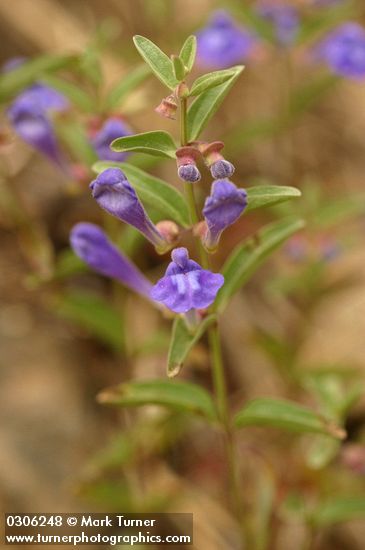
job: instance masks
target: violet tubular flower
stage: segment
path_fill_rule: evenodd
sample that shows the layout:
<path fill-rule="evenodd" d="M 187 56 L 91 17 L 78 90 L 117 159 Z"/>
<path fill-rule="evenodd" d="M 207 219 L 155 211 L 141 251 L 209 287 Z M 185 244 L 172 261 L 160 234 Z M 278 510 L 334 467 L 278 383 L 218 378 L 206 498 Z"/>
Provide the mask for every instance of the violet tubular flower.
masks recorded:
<path fill-rule="evenodd" d="M 207 229 L 203 239 L 204 245 L 210 252 L 216 251 L 222 232 L 239 218 L 247 205 L 247 194 L 245 190 L 237 188 L 233 183 L 226 179 L 221 179 L 213 182 L 210 196 L 206 199 L 203 212 L 207 226 Z"/>
<path fill-rule="evenodd" d="M 209 68 L 223 69 L 247 59 L 251 53 L 255 40 L 254 36 L 244 28 L 237 24 L 231 16 L 225 10 L 220 10 L 213 14 L 207 26 L 197 33 L 197 42 L 198 46 L 197 53 L 197 60 L 200 65 Z"/>
<path fill-rule="evenodd" d="M 317 47 L 314 52 L 315 57 L 320 61 L 324 61 L 335 74 L 348 78 L 357 79 L 361 79 L 365 77 L 365 29 L 357 23 L 349 22 L 340 26 L 328 35 Z"/>
<path fill-rule="evenodd" d="M 267 0 L 260 3 L 257 8 L 259 15 L 261 16 L 273 25 L 275 30 L 276 38 L 279 44 L 286 46 L 293 43 L 298 33 L 300 21 L 299 20 L 299 16 L 297 10 L 292 6 L 285 4 L 276 4 L 269 0 Z"/>
<path fill-rule="evenodd" d="M 56 164 L 63 168 L 63 163 L 62 158 L 54 131 L 51 123 L 43 108 L 35 101 L 33 95 L 25 92 L 12 103 L 7 112 L 10 121 L 16 132 L 25 142 L 43 154 Z"/>
<path fill-rule="evenodd" d="M 76 255 L 88 265 L 92 269 L 98 273 L 117 280 L 123 285 L 131 290 L 148 298 L 151 291 L 152 285 L 132 262 L 116 248 L 101 229 L 92 223 L 80 222 L 73 227 L 70 236 L 70 240 L 71 246 Z"/>
<path fill-rule="evenodd" d="M 150 295 L 152 299 L 158 302 L 162 302 L 167 308 L 177 313 L 187 313 L 193 310 L 200 309 L 204 309 L 211 305 L 214 301 L 218 291 L 224 283 L 224 276 L 218 273 L 213 273 L 204 269 L 197 263 L 189 258 L 188 252 L 186 248 L 176 248 L 171 252 L 172 261 L 167 268 L 165 275 L 157 283 L 152 289 Z"/>
<path fill-rule="evenodd" d="M 164 253 L 171 247 L 171 243 L 168 242 L 158 230 L 148 216 L 134 189 L 128 181 L 124 173 L 118 168 L 109 168 L 99 174 L 97 178 L 91 182 L 90 186 L 93 196 L 101 208 L 122 221 L 134 227 L 144 235 L 156 248 L 159 253 Z"/>
<path fill-rule="evenodd" d="M 55 111 L 62 112 L 69 108 L 69 103 L 65 96 L 64 96 L 56 90 L 40 82 L 36 82 L 17 96 L 8 109 L 7 113 L 10 121 L 16 133 L 29 145 L 47 157 L 58 165 L 63 169 L 66 170 L 65 164 L 62 158 L 49 114 L 50 112 Z M 3 72 L 9 72 L 24 64 L 24 58 L 15 58 L 8 61 L 3 67 Z"/>
<path fill-rule="evenodd" d="M 128 155 L 128 153 L 119 152 L 115 152 L 110 149 L 110 145 L 115 139 L 129 135 L 132 133 L 127 124 L 117 117 L 112 117 L 105 121 L 101 128 L 91 139 L 91 143 L 97 155 L 100 160 L 107 160 L 119 162 L 123 161 Z"/>

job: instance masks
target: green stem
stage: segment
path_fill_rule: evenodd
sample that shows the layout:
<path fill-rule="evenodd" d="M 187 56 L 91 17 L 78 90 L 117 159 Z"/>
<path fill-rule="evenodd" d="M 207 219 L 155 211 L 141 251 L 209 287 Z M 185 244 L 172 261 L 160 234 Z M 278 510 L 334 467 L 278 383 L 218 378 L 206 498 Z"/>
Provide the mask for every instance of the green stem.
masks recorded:
<path fill-rule="evenodd" d="M 224 445 L 226 454 L 232 500 L 236 516 L 239 523 L 242 537 L 242 546 L 245 546 L 244 541 L 248 542 L 247 531 L 247 523 L 244 521 L 242 513 L 242 502 L 240 488 L 240 477 L 229 413 L 227 390 L 218 327 L 216 323 L 210 327 L 208 332 L 212 361 L 212 372 L 218 415 L 224 435 Z M 191 223 L 195 226 L 199 221 L 199 216 L 194 193 L 194 185 L 186 181 L 184 189 L 189 208 Z M 187 145 L 188 141 L 187 130 L 187 101 L 185 97 L 180 100 L 180 134 L 181 146 Z M 196 241 L 199 251 L 200 259 L 201 263 L 204 268 L 209 268 L 209 257 L 207 252 L 203 246 L 199 237 L 197 236 Z"/>
<path fill-rule="evenodd" d="M 181 145 L 182 147 L 188 144 L 188 139 L 187 117 L 187 99 L 188 98 L 184 97 L 180 99 L 180 139 Z"/>

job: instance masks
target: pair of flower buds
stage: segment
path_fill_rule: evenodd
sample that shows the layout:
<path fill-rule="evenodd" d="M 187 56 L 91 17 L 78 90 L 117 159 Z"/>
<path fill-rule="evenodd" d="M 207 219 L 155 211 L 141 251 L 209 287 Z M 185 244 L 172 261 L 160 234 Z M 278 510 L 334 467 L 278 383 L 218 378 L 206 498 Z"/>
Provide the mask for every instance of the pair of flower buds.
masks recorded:
<path fill-rule="evenodd" d="M 179 229 L 175 222 L 168 220 L 161 221 L 155 225 L 149 217 L 135 191 L 120 168 L 109 168 L 101 173 L 90 185 L 93 196 L 101 207 L 109 213 L 124 222 L 134 227 L 144 235 L 155 247 L 158 253 L 164 253 L 174 247 L 179 237 Z M 240 189 L 227 179 L 218 179 L 213 182 L 210 195 L 206 199 L 203 211 L 204 220 L 197 229 L 204 245 L 209 251 L 213 251 L 217 248 L 222 232 L 237 220 L 244 210 L 247 204 L 247 195 L 244 189 Z"/>
<path fill-rule="evenodd" d="M 235 170 L 233 164 L 226 160 L 221 153 L 225 143 L 220 141 L 216 141 L 211 143 L 197 142 L 192 142 L 190 145 L 179 148 L 176 152 L 178 175 L 182 180 L 191 183 L 195 183 L 201 179 L 201 175 L 196 163 L 201 159 L 210 170 L 211 174 L 214 179 L 219 179 L 228 178 L 232 176 Z"/>

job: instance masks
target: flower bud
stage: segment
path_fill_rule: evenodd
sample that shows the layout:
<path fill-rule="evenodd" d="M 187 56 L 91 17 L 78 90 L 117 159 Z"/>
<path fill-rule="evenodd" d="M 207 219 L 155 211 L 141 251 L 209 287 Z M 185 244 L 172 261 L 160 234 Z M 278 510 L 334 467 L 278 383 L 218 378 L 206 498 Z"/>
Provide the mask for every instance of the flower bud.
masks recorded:
<path fill-rule="evenodd" d="M 208 144 L 204 143 L 197 145 L 202 154 L 204 159 L 205 163 L 210 170 L 213 178 L 216 179 L 221 179 L 228 178 L 232 176 L 235 170 L 233 164 L 226 160 L 221 153 L 221 151 L 224 147 L 224 143 L 220 141 L 216 141 Z"/>
<path fill-rule="evenodd" d="M 175 120 L 175 116 L 177 109 L 177 104 L 173 93 L 162 100 L 160 104 L 155 108 L 155 112 L 161 116 L 167 118 L 174 120 Z"/>
<path fill-rule="evenodd" d="M 199 181 L 201 179 L 201 175 L 196 165 L 197 160 L 200 158 L 200 154 L 198 150 L 193 147 L 189 146 L 179 148 L 176 152 L 177 163 L 178 171 L 178 176 L 184 181 L 192 183 Z"/>
<path fill-rule="evenodd" d="M 210 170 L 211 174 L 214 179 L 221 179 L 228 178 L 232 176 L 235 170 L 235 168 L 232 163 L 224 159 L 220 159 L 222 160 L 218 160 L 211 165 Z"/>
<path fill-rule="evenodd" d="M 194 183 L 200 180 L 201 179 L 201 175 L 197 166 L 193 165 L 184 165 L 178 168 L 178 175 L 180 179 L 187 182 Z"/>

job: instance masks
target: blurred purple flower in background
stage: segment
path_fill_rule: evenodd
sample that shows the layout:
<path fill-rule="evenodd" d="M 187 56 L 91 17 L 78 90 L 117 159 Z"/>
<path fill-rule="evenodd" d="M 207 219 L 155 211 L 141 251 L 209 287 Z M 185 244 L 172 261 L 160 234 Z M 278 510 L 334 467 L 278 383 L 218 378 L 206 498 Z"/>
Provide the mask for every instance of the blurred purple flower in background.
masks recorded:
<path fill-rule="evenodd" d="M 24 92 L 9 107 L 7 113 L 10 121 L 15 131 L 24 141 L 54 162 L 58 165 L 63 168 L 64 164 L 62 160 L 54 130 L 45 110 L 43 109 L 38 101 L 34 99 L 33 93 Z"/>
<path fill-rule="evenodd" d="M 116 117 L 112 117 L 105 121 L 105 122 L 99 131 L 94 134 L 91 139 L 91 143 L 97 154 L 100 160 L 107 160 L 119 162 L 123 161 L 128 155 L 128 153 L 115 152 L 110 149 L 110 145 L 115 139 L 132 134 L 131 130 L 125 122 Z"/>
<path fill-rule="evenodd" d="M 166 248 L 167 242 L 150 219 L 147 214 L 134 189 L 128 181 L 124 173 L 118 168 L 109 168 L 98 175 L 96 179 L 91 182 L 90 186 L 93 196 L 101 207 L 109 213 L 124 222 L 134 227 L 138 230 L 160 251 Z"/>
<path fill-rule="evenodd" d="M 335 74 L 349 78 L 360 79 L 365 77 L 365 30 L 360 24 L 353 22 L 349 22 L 341 25 L 327 36 L 314 50 L 314 54 L 317 59 L 326 63 Z"/>
<path fill-rule="evenodd" d="M 24 141 L 64 169 L 65 165 L 61 155 L 51 120 L 49 115 L 53 111 L 61 112 L 68 109 L 69 103 L 65 96 L 64 96 L 56 90 L 40 82 L 37 82 L 27 88 L 17 96 L 8 109 L 7 113 L 10 121 L 15 131 Z M 3 67 L 3 72 L 9 72 L 18 68 L 25 62 L 25 58 L 20 57 L 9 60 Z"/>
<path fill-rule="evenodd" d="M 217 247 L 221 235 L 223 231 L 237 220 L 247 206 L 247 195 L 244 189 L 240 189 L 227 179 L 221 179 L 213 182 L 210 196 L 206 199 L 203 212 L 207 226 L 207 231 L 204 240 L 204 244 L 209 250 L 213 250 Z"/>
<path fill-rule="evenodd" d="M 218 291 L 224 283 L 224 277 L 218 273 L 213 273 L 202 268 L 199 264 L 194 261 L 189 259 L 187 248 L 176 248 L 171 252 L 172 261 L 168 266 L 164 277 L 159 280 L 152 290 L 150 296 L 156 301 L 161 302 L 171 310 L 177 313 L 185 313 L 191 310 L 198 309 L 204 309 L 213 303 Z"/>
<path fill-rule="evenodd" d="M 294 42 L 298 32 L 300 22 L 299 15 L 295 7 L 285 4 L 278 4 L 268 0 L 264 0 L 257 5 L 258 14 L 269 22 L 273 24 L 278 43 L 282 45 L 289 45 Z"/>
<path fill-rule="evenodd" d="M 236 23 L 232 17 L 225 11 L 221 10 L 214 13 L 206 26 L 196 34 L 198 46 L 197 53 L 197 60 L 200 65 L 209 68 L 226 68 L 243 61 L 251 54 L 255 39 L 252 33 Z"/>
<path fill-rule="evenodd" d="M 134 291 L 149 298 L 152 285 L 132 262 L 116 248 L 100 228 L 92 223 L 81 222 L 74 226 L 71 232 L 70 239 L 71 246 L 76 255 L 86 263 L 91 268 L 98 273 L 118 280 L 121 284 Z"/>

